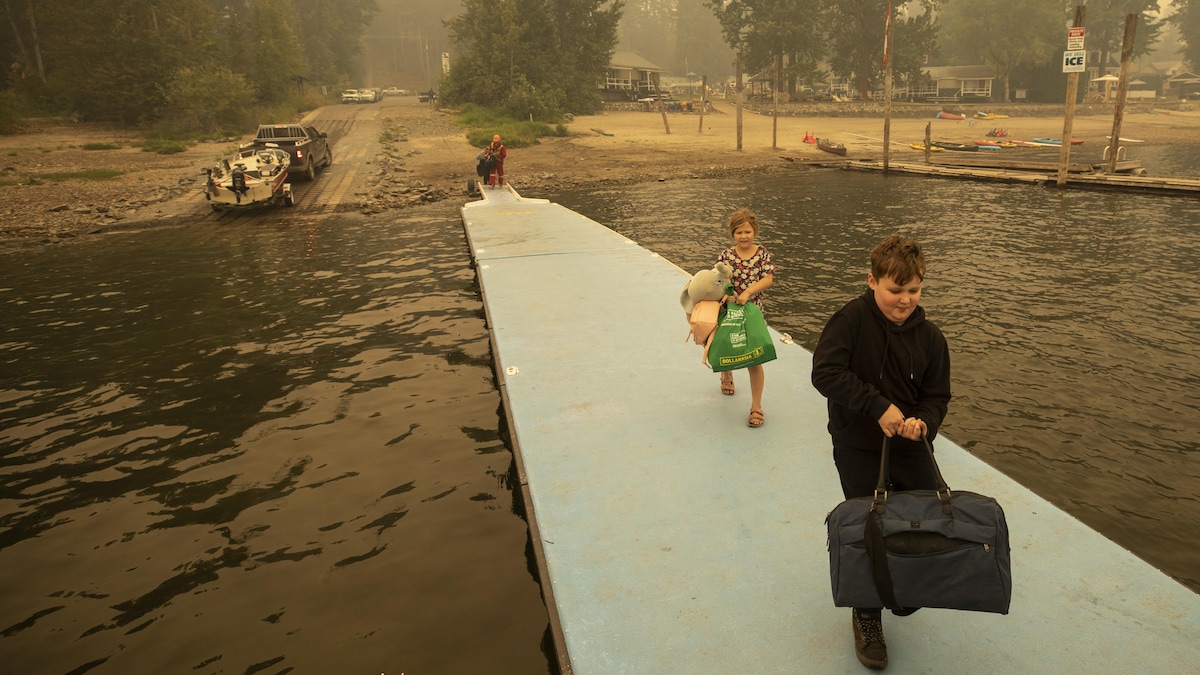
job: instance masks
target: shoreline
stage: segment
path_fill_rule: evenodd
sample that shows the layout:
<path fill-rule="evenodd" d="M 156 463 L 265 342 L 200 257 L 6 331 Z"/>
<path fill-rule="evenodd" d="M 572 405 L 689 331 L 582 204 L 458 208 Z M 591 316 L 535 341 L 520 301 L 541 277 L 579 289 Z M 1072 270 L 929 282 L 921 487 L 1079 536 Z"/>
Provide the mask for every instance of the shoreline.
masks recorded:
<path fill-rule="evenodd" d="M 742 149 L 737 149 L 737 108 L 719 99 L 710 113 L 610 110 L 571 119 L 566 137 L 546 137 L 534 146 L 509 149 L 505 177 L 527 196 L 594 185 L 618 185 L 670 180 L 770 174 L 803 170 L 804 162 L 830 160 L 835 157 L 802 140 L 807 134 L 845 144 L 848 158 L 882 158 L 883 116 L 853 117 L 827 114 L 770 114 L 770 109 L 743 108 Z M 90 235 L 149 228 L 203 219 L 209 211 L 197 196 L 201 187 L 200 168 L 236 149 L 239 138 L 199 143 L 174 156 L 142 152 L 132 131 L 92 125 L 58 124 L 0 137 L 0 211 L 6 223 L 0 228 L 0 245 L 59 243 Z M 414 97 L 394 97 L 374 106 L 349 109 L 327 106 L 308 115 L 320 128 L 322 116 L 351 115 L 353 142 L 365 143 L 387 125 L 400 130 L 399 140 L 360 162 L 364 174 L 343 206 L 367 214 L 461 204 L 474 171 L 476 148 L 466 141 L 466 130 L 453 123 L 453 111 L 418 103 Z M 1061 117 L 1020 116 L 1015 106 L 1005 106 L 1012 117 L 992 120 L 955 120 L 893 116 L 889 123 L 894 161 L 923 159 L 923 152 L 906 146 L 923 140 L 927 124 L 932 139 L 968 143 L 997 127 L 1007 130 L 1009 139 L 1062 136 L 1064 121 Z M 1200 109 L 1183 103 L 1178 110 L 1132 107 L 1122 119 L 1121 136 L 1153 145 L 1200 145 Z M 1113 121 L 1109 114 L 1082 114 L 1073 119 L 1072 136 L 1085 141 L 1072 152 L 1095 154 L 1106 145 Z M 86 170 L 107 170 L 120 175 L 110 180 L 87 180 L 69 175 Z M 396 184 L 409 188 L 401 199 L 394 195 Z M 789 108 L 794 113 L 814 104 L 796 104 Z"/>

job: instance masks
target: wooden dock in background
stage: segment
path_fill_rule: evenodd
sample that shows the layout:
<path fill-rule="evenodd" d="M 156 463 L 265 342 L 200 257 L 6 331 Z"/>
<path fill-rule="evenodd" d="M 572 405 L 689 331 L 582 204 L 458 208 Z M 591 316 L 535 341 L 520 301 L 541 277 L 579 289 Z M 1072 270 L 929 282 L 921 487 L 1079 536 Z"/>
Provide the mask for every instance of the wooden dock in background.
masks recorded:
<path fill-rule="evenodd" d="M 976 156 L 976 153 L 964 153 L 951 152 L 947 153 L 939 153 L 929 159 L 929 163 L 944 166 L 956 166 L 1006 170 L 1033 171 L 1044 173 L 1057 173 L 1059 163 L 1052 161 L 1042 161 L 1000 158 L 988 156 Z M 1117 161 L 1116 172 L 1135 175 L 1144 172 L 1143 163 L 1139 160 Z M 1068 165 L 1068 173 L 1095 173 L 1104 171 L 1106 165 L 1074 162 Z"/>
<path fill-rule="evenodd" d="M 892 173 L 990 181 L 1037 184 L 1057 184 L 1056 169 L 966 165 L 960 161 L 940 161 L 922 162 L 890 162 L 887 170 Z M 1200 179 L 1121 174 L 1089 173 L 1071 170 L 1065 178 L 1065 187 L 1075 188 L 1124 191 L 1177 196 L 1200 196 Z M 847 159 L 842 161 L 800 160 L 803 165 L 866 171 L 884 171 L 882 160 Z M 783 158 L 796 163 L 797 158 Z"/>

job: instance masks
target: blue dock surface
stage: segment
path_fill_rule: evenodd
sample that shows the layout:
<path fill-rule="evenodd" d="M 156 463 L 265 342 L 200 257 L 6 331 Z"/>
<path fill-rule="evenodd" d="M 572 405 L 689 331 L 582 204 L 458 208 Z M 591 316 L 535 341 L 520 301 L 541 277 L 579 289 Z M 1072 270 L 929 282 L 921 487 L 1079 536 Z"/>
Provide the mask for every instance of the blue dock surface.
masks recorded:
<path fill-rule="evenodd" d="M 464 205 L 462 215 L 490 326 L 495 356 L 562 671 L 575 674 L 869 673 L 854 657 L 849 609 L 833 607 L 824 517 L 842 499 L 826 430 L 825 400 L 810 386 L 811 353 L 776 337 L 778 359 L 766 365 L 765 427 L 748 428 L 749 386 L 744 372 L 736 373 L 737 395 L 722 396 L 716 375 L 701 363 L 701 348 L 691 343 L 678 296 L 692 274 L 580 214 L 545 200 L 522 199 L 513 189 L 484 189 L 483 199 Z M 1010 615 L 926 609 L 906 618 L 883 615 L 891 673 L 1159 673 L 1200 671 L 1200 596 L 942 437 L 937 444 L 938 461 L 951 488 L 990 495 L 1003 505 L 1011 532 L 1013 594 Z"/>

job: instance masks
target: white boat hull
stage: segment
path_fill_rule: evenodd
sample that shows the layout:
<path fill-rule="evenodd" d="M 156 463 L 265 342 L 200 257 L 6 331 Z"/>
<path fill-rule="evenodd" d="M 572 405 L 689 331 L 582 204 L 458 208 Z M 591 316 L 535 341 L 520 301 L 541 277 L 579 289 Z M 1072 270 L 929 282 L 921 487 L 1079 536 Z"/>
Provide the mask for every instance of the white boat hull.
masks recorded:
<path fill-rule="evenodd" d="M 206 170 L 209 176 L 205 189 L 205 196 L 213 210 L 247 210 L 276 205 L 292 206 L 294 202 L 291 185 L 287 180 L 290 157 L 286 152 L 276 149 L 268 149 L 223 160 L 214 167 Z"/>

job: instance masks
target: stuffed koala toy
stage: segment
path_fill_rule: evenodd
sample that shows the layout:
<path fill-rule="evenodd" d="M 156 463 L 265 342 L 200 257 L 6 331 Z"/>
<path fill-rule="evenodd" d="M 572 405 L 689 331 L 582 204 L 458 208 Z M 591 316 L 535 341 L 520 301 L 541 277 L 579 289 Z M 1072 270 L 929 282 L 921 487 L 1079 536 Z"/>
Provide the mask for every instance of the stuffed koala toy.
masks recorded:
<path fill-rule="evenodd" d="M 731 282 L 733 269 L 729 264 L 722 262 L 716 264 L 713 269 L 703 270 L 695 274 L 683 289 L 680 298 L 681 305 L 686 314 L 690 315 L 698 302 L 706 300 L 720 301 L 724 297 L 726 288 Z"/>

